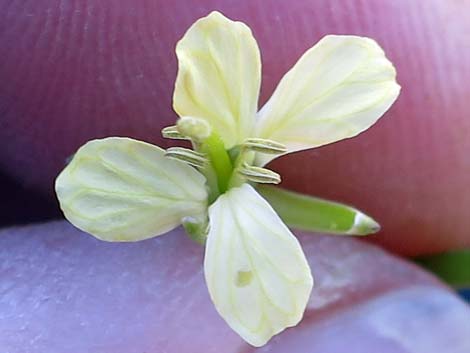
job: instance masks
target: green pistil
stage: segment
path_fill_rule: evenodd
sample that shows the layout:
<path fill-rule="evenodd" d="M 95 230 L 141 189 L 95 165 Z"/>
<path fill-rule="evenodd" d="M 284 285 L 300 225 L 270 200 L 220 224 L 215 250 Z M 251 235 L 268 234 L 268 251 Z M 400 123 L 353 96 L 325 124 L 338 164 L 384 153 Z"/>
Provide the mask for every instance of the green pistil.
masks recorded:
<path fill-rule="evenodd" d="M 200 151 L 206 154 L 209 160 L 211 169 L 213 169 L 213 173 L 208 170 L 208 174 L 215 174 L 217 183 L 218 193 L 221 194 L 225 193 L 228 189 L 229 183 L 233 170 L 233 166 L 229 155 L 225 149 L 223 142 L 217 134 L 213 133 L 200 144 Z"/>

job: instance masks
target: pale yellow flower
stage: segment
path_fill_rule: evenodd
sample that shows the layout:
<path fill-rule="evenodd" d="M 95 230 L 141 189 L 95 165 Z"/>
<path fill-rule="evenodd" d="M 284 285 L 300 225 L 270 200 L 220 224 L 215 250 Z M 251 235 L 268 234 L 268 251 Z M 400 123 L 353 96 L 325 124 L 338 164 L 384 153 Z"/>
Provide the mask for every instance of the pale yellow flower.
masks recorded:
<path fill-rule="evenodd" d="M 210 295 L 218 311 L 232 329 L 253 346 L 263 346 L 271 337 L 301 320 L 313 286 L 313 280 L 307 261 L 297 240 L 268 203 L 251 184 L 280 182 L 279 175 L 262 167 L 276 156 L 319 146 L 357 135 L 375 123 L 397 98 L 400 88 L 395 79 L 395 69 L 376 42 L 368 38 L 353 36 L 327 36 L 306 52 L 283 78 L 269 101 L 257 113 L 261 74 L 261 61 L 257 44 L 249 28 L 241 22 L 233 22 L 216 11 L 193 24 L 178 44 L 176 50 L 179 65 L 174 94 L 174 108 L 181 118 L 177 125 L 163 130 L 165 137 L 191 139 L 195 151 L 181 148 L 171 148 L 166 151 L 147 143 L 125 138 L 112 138 L 90 141 L 78 150 L 73 159 L 56 180 L 56 190 L 64 215 L 77 227 L 103 240 L 112 241 L 136 241 L 165 233 L 181 224 L 193 235 L 205 241 L 206 251 L 204 265 L 205 276 Z M 360 214 L 349 232 L 353 233 L 374 221 Z"/>

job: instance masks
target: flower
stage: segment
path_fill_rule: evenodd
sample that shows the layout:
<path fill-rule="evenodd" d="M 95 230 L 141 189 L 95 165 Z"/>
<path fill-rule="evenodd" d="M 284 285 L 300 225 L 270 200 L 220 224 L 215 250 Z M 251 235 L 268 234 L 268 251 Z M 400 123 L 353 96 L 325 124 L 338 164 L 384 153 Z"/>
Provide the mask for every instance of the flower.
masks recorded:
<path fill-rule="evenodd" d="M 114 137 L 91 141 L 82 146 L 56 180 L 56 192 L 66 218 L 76 226 L 100 239 L 108 241 L 137 241 L 165 233 L 183 223 L 190 235 L 205 243 L 204 272 L 210 296 L 218 312 L 241 337 L 254 346 L 264 345 L 271 337 L 301 320 L 313 286 L 311 271 L 299 243 L 267 201 L 258 193 L 253 183 L 279 183 L 280 175 L 263 167 L 276 156 L 326 144 L 357 135 L 375 123 L 397 98 L 400 88 L 395 79 L 395 69 L 375 41 L 364 37 L 328 35 L 306 52 L 280 82 L 273 95 L 258 113 L 257 106 L 261 77 L 261 67 L 259 50 L 250 30 L 244 23 L 231 21 L 218 12 L 213 12 L 192 25 L 177 45 L 176 51 L 179 65 L 174 94 L 174 109 L 180 117 L 177 125 L 165 128 L 162 132 L 165 137 L 187 139 L 192 142 L 194 150 L 178 147 L 165 150 L 153 145 L 127 138 Z"/>

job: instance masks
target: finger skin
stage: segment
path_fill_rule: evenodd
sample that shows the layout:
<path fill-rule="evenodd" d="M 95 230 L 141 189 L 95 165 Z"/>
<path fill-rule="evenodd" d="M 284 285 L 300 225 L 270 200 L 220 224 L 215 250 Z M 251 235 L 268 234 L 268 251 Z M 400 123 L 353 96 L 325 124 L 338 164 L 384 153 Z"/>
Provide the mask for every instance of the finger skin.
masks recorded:
<path fill-rule="evenodd" d="M 470 3 L 465 1 L 447 1 L 369 0 L 302 0 L 291 2 L 271 0 L 268 7 L 265 1 L 198 1 L 197 6 L 189 6 L 187 1 L 145 0 L 87 0 L 1 0 L 0 5 L 0 78 L 3 83 L 0 87 L 0 167 L 25 185 L 43 191 L 53 198 L 53 180 L 64 165 L 64 160 L 89 139 L 107 136 L 128 136 L 167 146 L 168 142 L 160 138 L 160 128 L 174 123 L 176 116 L 171 109 L 171 99 L 176 72 L 175 44 L 194 20 L 217 8 L 233 19 L 243 20 L 252 28 L 260 46 L 263 62 L 263 82 L 260 103 L 265 102 L 282 76 L 304 51 L 326 34 L 352 34 L 370 36 L 379 42 L 396 66 L 402 93 L 394 106 L 374 127 L 356 138 L 314 150 L 285 157 L 273 163 L 272 167 L 282 175 L 286 187 L 311 194 L 353 204 L 374 216 L 382 224 L 383 232 L 373 240 L 401 254 L 414 255 L 470 246 L 469 227 L 470 192 L 466 192 L 469 172 L 470 124 L 468 117 L 468 93 L 470 89 L 470 48 L 466 34 L 470 32 Z"/>
<path fill-rule="evenodd" d="M 251 352 L 255 350 L 233 333 L 217 314 L 209 298 L 203 275 L 203 247 L 192 242 L 179 229 L 166 235 L 136 243 L 105 243 L 79 231 L 66 222 L 53 222 L 47 224 L 8 229 L 0 232 L 0 341 L 2 351 L 13 353 L 75 353 L 208 352 Z M 376 247 L 353 239 L 308 235 L 299 237 L 315 278 L 315 284 L 304 319 L 297 328 L 285 330 L 259 352 L 335 352 L 388 353 L 427 352 L 466 353 L 470 347 L 470 308 L 435 279 L 416 267 L 388 254 Z"/>

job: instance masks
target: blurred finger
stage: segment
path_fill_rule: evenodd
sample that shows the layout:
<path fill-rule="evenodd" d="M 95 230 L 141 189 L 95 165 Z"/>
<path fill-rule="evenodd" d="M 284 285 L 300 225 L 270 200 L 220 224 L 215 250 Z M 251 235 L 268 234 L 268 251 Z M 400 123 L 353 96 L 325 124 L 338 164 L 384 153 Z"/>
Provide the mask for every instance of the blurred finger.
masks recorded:
<path fill-rule="evenodd" d="M 121 244 L 101 242 L 77 230 L 63 221 L 34 226 L 7 229 L 0 232 L 0 293 L 0 347 L 9 353 L 144 352 L 250 352 L 254 350 L 232 331 L 217 314 L 210 300 L 203 276 L 203 247 L 191 242 L 179 229 L 164 236 L 136 243 Z M 353 239 L 306 235 L 300 238 L 316 282 L 305 316 L 300 325 L 276 336 L 261 352 L 349 352 L 374 353 L 434 352 L 465 353 L 470 347 L 470 309 L 436 280 L 416 267 L 386 253 L 375 247 Z"/>

